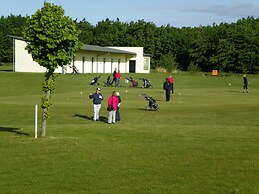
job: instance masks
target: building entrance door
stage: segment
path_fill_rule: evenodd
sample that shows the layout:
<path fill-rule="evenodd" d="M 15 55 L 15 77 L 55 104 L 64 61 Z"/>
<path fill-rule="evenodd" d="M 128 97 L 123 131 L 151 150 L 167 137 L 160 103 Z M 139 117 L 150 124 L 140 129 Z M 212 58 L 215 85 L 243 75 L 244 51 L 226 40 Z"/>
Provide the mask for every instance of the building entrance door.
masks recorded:
<path fill-rule="evenodd" d="M 136 71 L 136 60 L 129 60 L 129 73 L 135 73 Z"/>

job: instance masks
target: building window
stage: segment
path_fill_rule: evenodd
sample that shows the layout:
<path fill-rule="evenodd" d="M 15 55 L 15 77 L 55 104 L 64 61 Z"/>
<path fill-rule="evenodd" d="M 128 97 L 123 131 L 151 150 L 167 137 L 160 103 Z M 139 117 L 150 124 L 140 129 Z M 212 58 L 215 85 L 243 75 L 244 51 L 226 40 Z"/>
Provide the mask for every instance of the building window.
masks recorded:
<path fill-rule="evenodd" d="M 144 70 L 149 70 L 149 59 L 150 58 L 146 57 L 144 59 Z"/>
<path fill-rule="evenodd" d="M 120 70 L 120 64 L 121 60 L 119 58 L 118 60 L 118 70 Z"/>

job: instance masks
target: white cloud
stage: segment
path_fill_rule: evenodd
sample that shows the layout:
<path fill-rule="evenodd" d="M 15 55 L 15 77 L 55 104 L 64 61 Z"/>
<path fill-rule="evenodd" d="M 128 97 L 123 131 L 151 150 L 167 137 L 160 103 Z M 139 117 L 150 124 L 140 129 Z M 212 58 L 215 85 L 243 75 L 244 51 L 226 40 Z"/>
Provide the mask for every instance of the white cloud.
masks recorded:
<path fill-rule="evenodd" d="M 247 3 L 248 4 L 244 4 L 226 5 L 211 5 L 206 7 L 192 8 L 183 10 L 183 11 L 201 13 L 206 13 L 215 15 L 220 16 L 240 17 L 244 17 L 251 16 L 258 17 L 259 15 L 259 6 Z"/>

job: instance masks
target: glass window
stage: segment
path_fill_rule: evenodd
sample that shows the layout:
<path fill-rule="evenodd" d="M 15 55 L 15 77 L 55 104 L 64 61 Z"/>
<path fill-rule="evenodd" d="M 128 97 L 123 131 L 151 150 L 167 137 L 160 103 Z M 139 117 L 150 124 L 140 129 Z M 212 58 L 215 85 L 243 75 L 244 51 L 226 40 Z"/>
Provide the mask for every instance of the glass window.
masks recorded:
<path fill-rule="evenodd" d="M 149 59 L 150 58 L 146 57 L 144 59 L 144 70 L 149 70 Z"/>

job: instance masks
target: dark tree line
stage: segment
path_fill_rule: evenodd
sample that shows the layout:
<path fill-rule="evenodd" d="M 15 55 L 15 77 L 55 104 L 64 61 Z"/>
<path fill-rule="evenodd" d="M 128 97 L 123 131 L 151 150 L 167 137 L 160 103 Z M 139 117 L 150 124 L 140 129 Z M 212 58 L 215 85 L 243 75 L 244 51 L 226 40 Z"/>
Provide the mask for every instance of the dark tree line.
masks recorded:
<path fill-rule="evenodd" d="M 241 19 L 234 23 L 222 23 L 218 25 L 214 24 L 210 26 L 190 27 L 177 28 L 169 25 L 158 27 L 153 23 L 142 20 L 127 22 L 121 22 L 119 19 L 113 20 L 106 19 L 97 23 L 95 26 L 91 24 L 85 19 L 76 22 L 77 27 L 81 30 L 80 39 L 83 43 L 102 46 L 133 46 L 144 47 L 144 52 L 152 55 L 151 63 L 152 69 L 160 66 L 169 70 L 173 69 L 203 71 L 207 72 L 216 69 L 226 72 L 245 73 L 259 73 L 259 18 L 248 17 Z M 5 17 L 1 16 L 0 23 L 0 62 L 8 62 L 12 61 L 12 40 L 5 36 L 8 34 L 22 36 L 22 31 L 26 18 L 21 16 L 11 16 Z"/>
<path fill-rule="evenodd" d="M 12 56 L 13 51 L 13 47 L 12 39 L 8 38 L 7 35 L 14 35 L 22 37 L 22 30 L 25 24 L 26 18 L 21 16 L 22 15 L 17 16 L 11 15 L 7 17 L 2 16 L 0 19 L 0 63 L 3 62 L 11 62 L 12 60 L 13 54 Z"/>

